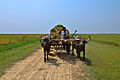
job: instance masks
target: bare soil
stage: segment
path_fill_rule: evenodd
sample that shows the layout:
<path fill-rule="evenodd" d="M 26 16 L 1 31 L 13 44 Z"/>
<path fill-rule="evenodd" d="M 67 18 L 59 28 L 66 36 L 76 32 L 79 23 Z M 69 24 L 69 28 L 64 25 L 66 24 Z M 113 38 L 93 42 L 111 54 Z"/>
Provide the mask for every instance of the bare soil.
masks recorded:
<path fill-rule="evenodd" d="M 49 62 L 48 60 L 45 64 L 43 57 L 44 56 L 43 51 L 42 49 L 39 49 L 30 56 L 25 59 L 15 63 L 11 68 L 6 69 L 5 73 L 0 79 L 1 80 L 90 80 L 89 77 L 85 77 L 90 75 L 90 73 L 82 69 L 87 65 L 82 61 L 81 61 L 75 57 L 70 55 L 67 55 L 65 51 L 58 50 L 56 51 L 55 49 L 51 49 L 51 51 L 49 55 Z"/>

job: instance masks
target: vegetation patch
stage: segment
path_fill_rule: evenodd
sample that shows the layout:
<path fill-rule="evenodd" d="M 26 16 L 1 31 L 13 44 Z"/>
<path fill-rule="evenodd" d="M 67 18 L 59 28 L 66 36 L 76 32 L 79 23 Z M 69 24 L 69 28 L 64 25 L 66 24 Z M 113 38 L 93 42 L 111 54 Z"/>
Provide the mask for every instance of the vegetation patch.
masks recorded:
<path fill-rule="evenodd" d="M 113 45 L 103 44 L 105 43 L 93 42 L 93 41 L 88 44 L 90 45 L 87 45 L 86 50 L 86 55 L 87 57 L 85 58 L 89 59 L 89 63 L 88 61 L 87 63 L 91 64 L 89 65 L 88 66 L 92 73 L 94 77 L 96 77 L 97 80 L 119 80 L 120 78 L 120 68 L 119 70 L 120 63 L 120 59 L 119 61 L 120 55 L 120 47 L 117 47 Z"/>
<path fill-rule="evenodd" d="M 9 67 L 17 61 L 18 61 L 25 58 L 31 54 L 32 52 L 38 48 L 40 48 L 40 39 L 38 38 L 34 38 L 36 39 L 21 41 L 12 43 L 3 45 L 0 46 L 0 76 L 4 73 L 5 69 Z"/>
<path fill-rule="evenodd" d="M 41 39 L 31 39 L 33 40 L 28 40 L 16 42 L 8 44 L 4 44 L 0 46 L 0 53 L 5 51 L 8 50 L 15 48 L 20 47 L 24 45 L 26 45 L 32 43 L 37 43 L 35 42 Z"/>
<path fill-rule="evenodd" d="M 85 38 L 88 38 L 88 35 L 90 35 L 92 39 L 92 41 L 97 42 L 101 42 L 101 43 L 113 45 L 119 47 L 120 45 L 120 34 L 80 34 L 77 36 L 81 36 Z"/>

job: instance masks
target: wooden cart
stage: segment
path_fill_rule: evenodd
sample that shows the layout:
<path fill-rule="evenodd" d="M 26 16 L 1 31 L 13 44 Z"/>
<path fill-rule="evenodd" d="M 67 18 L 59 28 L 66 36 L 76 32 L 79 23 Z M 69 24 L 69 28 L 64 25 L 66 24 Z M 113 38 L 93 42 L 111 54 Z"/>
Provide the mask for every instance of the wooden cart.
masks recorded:
<path fill-rule="evenodd" d="M 60 50 L 66 50 L 67 54 L 71 53 L 70 52 L 70 48 L 72 44 L 73 41 L 79 41 L 81 39 L 51 39 L 52 43 L 51 46 L 54 46 L 55 49 L 59 48 L 58 47 L 62 49 Z"/>

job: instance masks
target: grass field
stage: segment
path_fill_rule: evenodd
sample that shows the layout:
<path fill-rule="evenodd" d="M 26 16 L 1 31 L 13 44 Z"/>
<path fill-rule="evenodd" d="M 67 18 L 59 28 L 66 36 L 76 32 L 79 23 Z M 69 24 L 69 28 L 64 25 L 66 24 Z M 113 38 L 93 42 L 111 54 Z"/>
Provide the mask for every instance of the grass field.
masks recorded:
<path fill-rule="evenodd" d="M 38 35 L 32 35 L 30 34 L 26 35 L 28 34 L 23 35 L 25 34 L 17 35 L 13 34 L 15 35 L 8 35 L 4 34 L 6 35 L 0 35 L 0 76 L 1 76 L 6 68 L 10 66 L 15 62 L 21 59 L 23 59 L 29 55 L 35 50 L 38 48 L 40 48 L 40 37 L 41 35 L 44 36 L 44 34 Z"/>
<path fill-rule="evenodd" d="M 119 47 L 120 45 L 120 34 L 91 34 L 90 35 L 92 39 L 92 41 L 97 42 L 99 42 L 112 45 Z M 82 34 L 78 36 L 81 36 L 87 39 L 89 35 L 90 34 L 88 34 Z"/>
<path fill-rule="evenodd" d="M 86 48 L 86 52 L 87 64 L 90 70 L 94 77 L 98 80 L 120 80 L 120 59 L 119 61 L 120 57 L 120 34 L 103 34 L 105 35 L 101 34 L 93 34 L 91 35 L 92 41 L 87 44 Z M 82 36 L 86 38 L 87 38 L 88 35 L 80 35 Z"/>
<path fill-rule="evenodd" d="M 7 44 L 21 41 L 30 40 L 37 38 L 40 38 L 40 36 L 44 36 L 48 34 L 0 34 L 0 45 L 3 44 Z"/>

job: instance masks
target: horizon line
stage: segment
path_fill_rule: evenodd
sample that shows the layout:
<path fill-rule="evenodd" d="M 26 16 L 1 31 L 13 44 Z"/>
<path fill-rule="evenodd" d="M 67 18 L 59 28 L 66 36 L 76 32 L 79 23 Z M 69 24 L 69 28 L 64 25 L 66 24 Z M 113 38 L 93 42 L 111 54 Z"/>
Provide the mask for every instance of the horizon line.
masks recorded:
<path fill-rule="evenodd" d="M 34 32 L 0 32 L 0 34 L 49 34 L 51 33 L 46 33 Z M 80 33 L 76 33 L 79 34 L 120 34 L 120 32 L 82 32 Z"/>

